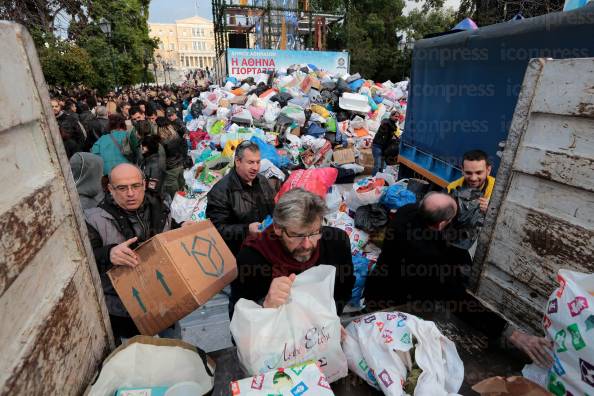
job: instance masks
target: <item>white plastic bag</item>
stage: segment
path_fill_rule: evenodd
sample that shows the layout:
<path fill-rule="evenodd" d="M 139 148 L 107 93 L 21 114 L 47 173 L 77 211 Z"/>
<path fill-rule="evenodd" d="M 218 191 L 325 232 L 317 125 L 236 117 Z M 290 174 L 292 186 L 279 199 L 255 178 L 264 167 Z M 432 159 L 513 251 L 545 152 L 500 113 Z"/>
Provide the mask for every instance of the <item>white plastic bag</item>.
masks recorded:
<path fill-rule="evenodd" d="M 543 322 L 546 333 L 550 339 L 554 340 L 554 365 L 549 374 L 548 390 L 554 394 L 571 394 L 575 395 L 590 394 L 594 393 L 594 274 L 589 274 L 560 269 L 557 277 L 560 286 L 549 298 Z"/>
<path fill-rule="evenodd" d="M 262 159 L 261 161 L 259 173 L 263 175 L 267 178 L 275 177 L 282 181 L 286 180 L 285 179 L 285 174 L 268 159 Z"/>
<path fill-rule="evenodd" d="M 136 336 L 112 352 L 105 360 L 98 378 L 88 392 L 88 396 L 113 396 L 119 388 L 170 386 L 183 382 L 190 381 L 197 383 L 202 388 L 197 394 L 206 394 L 214 387 L 214 368 L 200 356 L 195 347 L 179 340 L 155 338 L 146 336 Z"/>
<path fill-rule="evenodd" d="M 357 197 L 359 202 L 363 205 L 367 205 L 374 204 L 379 202 L 385 187 L 376 185 L 376 181 L 377 179 L 373 177 L 367 177 L 369 178 L 362 179 L 353 184 L 353 190 Z"/>
<path fill-rule="evenodd" d="M 286 367 L 311 360 L 319 362 L 321 370 L 330 382 L 345 377 L 348 371 L 346 359 L 340 344 L 341 326 L 333 297 L 336 267 L 324 265 L 317 265 L 298 275 L 293 283 L 289 302 L 276 309 L 266 309 L 252 301 L 241 299 L 237 302 L 231 324 L 231 332 L 236 343 L 240 362 L 250 375 L 263 374 L 279 367 Z"/>
<path fill-rule="evenodd" d="M 231 394 L 234 396 L 261 396 L 265 395 L 286 396 L 304 395 L 305 396 L 333 396 L 334 394 L 329 385 L 326 378 L 317 366 L 311 362 L 304 365 L 299 365 L 277 370 L 236 381 L 231 382 Z"/>
<path fill-rule="evenodd" d="M 373 177 L 378 178 L 385 180 L 388 185 L 392 185 L 396 183 L 395 177 L 392 175 L 388 173 L 384 172 L 379 172 Z"/>
<path fill-rule="evenodd" d="M 369 375 L 372 375 L 383 394 L 391 396 L 400 396 L 405 394 L 402 387 L 412 366 L 412 360 L 409 352 L 413 345 L 413 335 L 417 342 L 414 355 L 414 360 L 422 371 L 417 383 L 414 396 L 444 396 L 457 394 L 464 379 L 464 367 L 454 344 L 439 331 L 433 322 L 423 320 L 411 315 L 398 312 L 378 312 L 353 321 L 347 328 L 347 332 L 357 343 L 350 340 L 343 345 L 348 361 L 349 367 L 371 385 L 375 386 Z"/>
<path fill-rule="evenodd" d="M 344 212 L 338 211 L 325 216 L 325 219 L 328 226 L 339 228 L 348 234 L 350 242 L 352 254 L 362 253 L 364 247 L 368 244 L 369 236 L 366 232 L 355 228 L 354 223 L 354 219 Z"/>
<path fill-rule="evenodd" d="M 333 185 L 326 196 L 326 205 L 328 208 L 330 212 L 337 212 L 342 202 L 342 196 L 340 192 L 337 187 Z"/>
<path fill-rule="evenodd" d="M 189 199 L 179 194 L 175 194 L 175 196 L 172 202 L 170 207 L 171 213 L 172 218 L 178 223 L 190 220 L 195 208 L 197 201 L 196 199 Z"/>
<path fill-rule="evenodd" d="M 278 103 L 276 102 L 271 102 L 267 103 L 266 108 L 264 115 L 264 120 L 268 123 L 274 123 L 277 119 L 280 114 L 281 110 Z"/>
<path fill-rule="evenodd" d="M 231 111 L 229 108 L 221 107 L 217 108 L 216 117 L 218 120 L 228 119 Z"/>

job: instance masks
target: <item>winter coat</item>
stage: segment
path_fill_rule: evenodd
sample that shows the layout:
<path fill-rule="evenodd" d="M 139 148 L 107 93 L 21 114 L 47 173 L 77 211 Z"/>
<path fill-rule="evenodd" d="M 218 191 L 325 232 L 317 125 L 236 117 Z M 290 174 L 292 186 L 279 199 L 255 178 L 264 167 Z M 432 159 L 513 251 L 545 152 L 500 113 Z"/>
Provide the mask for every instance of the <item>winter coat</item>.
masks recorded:
<path fill-rule="evenodd" d="M 112 248 L 134 237 L 138 237 L 138 241 L 130 247 L 133 248 L 157 234 L 167 231 L 172 228 L 169 206 L 161 200 L 145 194 L 145 200 L 139 209 L 133 212 L 122 210 L 115 202 L 109 193 L 98 207 L 85 210 L 85 216 L 91 245 L 99 272 L 108 310 L 111 315 L 123 317 L 128 317 L 129 315 L 114 289 L 107 273 L 113 266 L 110 260 L 110 252 Z"/>
<path fill-rule="evenodd" d="M 124 156 L 119 148 L 112 140 L 111 136 L 113 136 L 119 144 L 123 147 L 125 139 L 129 139 L 129 133 L 125 131 L 113 131 L 105 135 L 98 139 L 96 143 L 92 147 L 91 152 L 100 156 L 103 160 L 104 164 L 103 169 L 104 175 L 108 175 L 114 167 L 122 163 L 129 163 L 128 159 Z"/>
<path fill-rule="evenodd" d="M 260 222 L 273 213 L 275 192 L 265 177 L 259 174 L 250 186 L 241 181 L 236 171 L 233 169 L 212 187 L 207 196 L 206 217 L 211 220 L 234 255 L 238 253 L 242 243 L 248 234 L 248 225 L 254 222 Z"/>
<path fill-rule="evenodd" d="M 397 128 L 396 122 L 390 119 L 386 119 L 382 121 L 380 126 L 373 140 L 373 144 L 381 147 L 383 152 L 390 144 L 395 137 L 394 132 Z"/>
<path fill-rule="evenodd" d="M 322 236 L 319 242 L 320 254 L 318 260 L 314 265 L 328 265 L 336 267 L 334 290 L 334 296 L 339 316 L 343 309 L 351 298 L 352 289 L 354 284 L 354 275 L 349 237 L 345 231 L 332 227 L 321 227 Z M 247 299 L 258 302 L 264 299 L 269 289 L 273 279 L 272 274 L 273 263 L 269 262 L 256 248 L 244 246 L 237 257 L 238 277 L 232 284 L 231 306 L 241 298 Z"/>
<path fill-rule="evenodd" d="M 101 138 L 105 134 L 109 133 L 109 122 L 107 118 L 93 118 L 86 123 L 87 131 L 86 150 L 90 150 L 97 140 Z"/>
<path fill-rule="evenodd" d="M 97 155 L 85 152 L 77 152 L 70 159 L 70 164 L 73 176 L 83 210 L 96 207 L 103 200 L 104 195 L 101 183 L 101 179 L 103 174 L 103 160 Z"/>
<path fill-rule="evenodd" d="M 400 305 L 415 300 L 455 300 L 464 295 L 465 289 L 462 282 L 462 269 L 470 265 L 471 261 L 468 252 L 454 247 L 448 243 L 446 233 L 429 228 L 419 212 L 418 204 L 408 204 L 399 209 L 387 228 L 382 250 L 374 269 L 368 276 L 364 293 L 365 301 L 370 310 Z"/>
<path fill-rule="evenodd" d="M 145 175 L 147 191 L 152 191 L 158 193 L 162 193 L 166 170 L 165 163 L 161 158 L 161 149 L 159 152 L 143 157 L 140 163 L 140 167 Z"/>

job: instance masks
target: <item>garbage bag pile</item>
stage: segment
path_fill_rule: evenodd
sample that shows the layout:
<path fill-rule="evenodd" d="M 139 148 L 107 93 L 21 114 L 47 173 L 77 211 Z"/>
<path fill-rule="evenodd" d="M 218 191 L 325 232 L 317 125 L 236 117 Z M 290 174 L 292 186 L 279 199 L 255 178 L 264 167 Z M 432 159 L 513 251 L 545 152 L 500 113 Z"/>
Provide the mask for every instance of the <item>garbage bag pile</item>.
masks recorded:
<path fill-rule="evenodd" d="M 262 74 L 240 81 L 233 77 L 227 77 L 223 86 L 213 85 L 185 105 L 183 115 L 189 134 L 188 143 L 194 166 L 185 172 L 186 188 L 185 194 L 177 194 L 172 204 L 175 221 L 205 220 L 206 193 L 232 168 L 235 149 L 243 140 L 251 140 L 259 146 L 262 160 L 260 173 L 280 184 L 284 183 L 277 199 L 285 192 L 296 187 L 305 188 L 325 198 L 331 212 L 326 218 L 326 223 L 344 230 L 349 234 L 353 254 L 359 264 L 361 277 L 366 276 L 377 260 L 380 249 L 372 240 L 375 232 L 386 226 L 389 211 L 415 200 L 406 189 L 393 187 L 397 176 L 397 166 L 389 166 L 374 178 L 364 176 L 370 174 L 373 167 L 372 141 L 383 119 L 389 118 L 392 111 L 400 111 L 399 129 L 403 130 L 408 96 L 408 81 L 378 83 L 363 79 L 358 73 L 351 75 L 332 75 L 311 65 L 294 65 L 288 69 Z M 352 304 L 360 308 L 360 293 L 355 292 Z M 357 290 L 362 290 L 364 278 L 358 278 Z"/>

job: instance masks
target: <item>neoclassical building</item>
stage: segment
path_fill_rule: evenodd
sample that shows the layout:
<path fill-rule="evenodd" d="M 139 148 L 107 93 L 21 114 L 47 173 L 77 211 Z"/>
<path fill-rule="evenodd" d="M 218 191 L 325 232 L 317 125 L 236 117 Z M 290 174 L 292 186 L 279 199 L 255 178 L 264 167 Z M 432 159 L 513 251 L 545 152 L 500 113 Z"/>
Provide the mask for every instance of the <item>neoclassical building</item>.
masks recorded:
<path fill-rule="evenodd" d="M 160 55 L 162 61 L 166 62 L 175 69 L 192 69 L 209 67 L 213 67 L 215 55 L 215 46 L 212 21 L 206 19 L 198 16 L 194 16 L 186 19 L 176 20 L 174 24 L 156 23 L 149 23 L 150 36 L 160 40 L 159 47 L 155 52 L 155 58 Z"/>

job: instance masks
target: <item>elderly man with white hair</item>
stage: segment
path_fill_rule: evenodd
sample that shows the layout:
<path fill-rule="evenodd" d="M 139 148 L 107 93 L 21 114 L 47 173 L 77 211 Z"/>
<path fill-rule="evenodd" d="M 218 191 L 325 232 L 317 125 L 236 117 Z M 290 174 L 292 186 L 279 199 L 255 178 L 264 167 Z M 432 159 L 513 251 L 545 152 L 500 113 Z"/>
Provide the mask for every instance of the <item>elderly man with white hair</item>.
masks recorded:
<path fill-rule="evenodd" d="M 354 280 L 352 260 L 349 238 L 345 231 L 335 228 L 321 225 L 327 208 L 323 199 L 313 193 L 297 188 L 285 193 L 276 204 L 273 215 L 273 224 L 261 233 L 247 238 L 237 257 L 237 262 L 239 275 L 232 285 L 232 302 L 245 298 L 260 303 L 266 308 L 278 308 L 288 301 L 291 287 L 296 275 L 316 265 L 331 265 L 336 267 L 336 275 L 334 295 L 339 315 L 350 299 Z"/>

